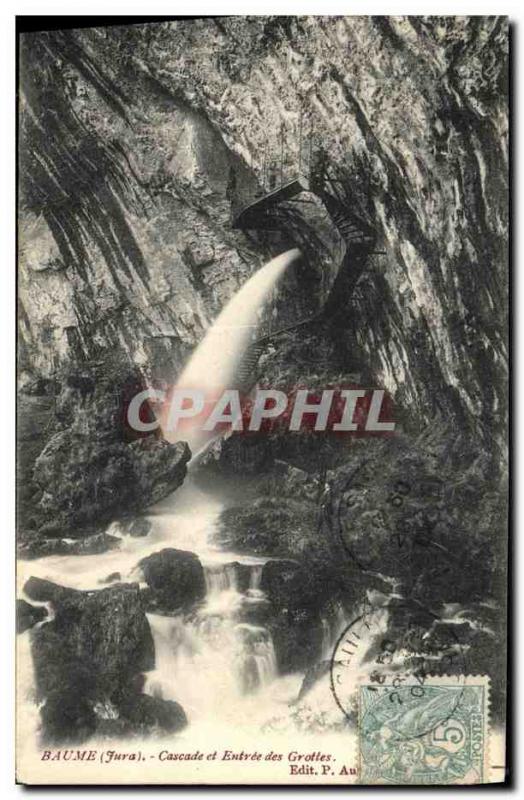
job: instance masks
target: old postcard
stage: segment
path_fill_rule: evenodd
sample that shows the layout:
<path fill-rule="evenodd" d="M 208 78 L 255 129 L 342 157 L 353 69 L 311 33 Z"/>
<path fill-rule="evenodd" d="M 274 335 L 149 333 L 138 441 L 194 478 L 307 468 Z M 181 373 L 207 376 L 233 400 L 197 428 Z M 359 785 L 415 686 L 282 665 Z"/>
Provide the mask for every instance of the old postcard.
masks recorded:
<path fill-rule="evenodd" d="M 506 17 L 231 17 L 111 24 L 46 24 L 46 18 L 19 18 L 18 69 L 17 781 L 26 784 L 230 784 L 439 786 L 499 783 L 507 781 L 508 323 L 509 304 L 508 23 Z"/>

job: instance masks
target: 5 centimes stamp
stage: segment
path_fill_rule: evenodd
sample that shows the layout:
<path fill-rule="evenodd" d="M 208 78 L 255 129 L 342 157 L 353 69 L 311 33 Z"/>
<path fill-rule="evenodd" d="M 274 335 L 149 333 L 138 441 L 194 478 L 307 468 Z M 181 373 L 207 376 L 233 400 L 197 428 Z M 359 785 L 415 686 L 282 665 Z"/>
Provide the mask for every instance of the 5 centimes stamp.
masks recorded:
<path fill-rule="evenodd" d="M 359 782 L 366 785 L 381 784 L 413 785 L 478 784 L 485 782 L 488 772 L 489 716 L 489 678 L 485 676 L 464 676 L 461 685 L 457 685 L 457 676 L 427 676 L 422 686 L 417 680 L 394 687 L 366 683 L 359 686 L 358 750 L 359 756 Z"/>

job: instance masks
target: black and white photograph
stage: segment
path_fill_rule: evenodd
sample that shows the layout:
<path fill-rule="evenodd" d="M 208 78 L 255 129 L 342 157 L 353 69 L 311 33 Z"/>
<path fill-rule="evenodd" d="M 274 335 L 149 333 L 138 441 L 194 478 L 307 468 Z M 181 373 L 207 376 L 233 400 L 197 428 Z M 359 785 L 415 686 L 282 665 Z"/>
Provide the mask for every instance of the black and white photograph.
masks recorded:
<path fill-rule="evenodd" d="M 231 15 L 171 17 L 17 17 L 16 667 L 16 780 L 22 785 L 225 785 L 434 787 L 507 782 L 510 436 L 510 20 L 495 15 Z"/>

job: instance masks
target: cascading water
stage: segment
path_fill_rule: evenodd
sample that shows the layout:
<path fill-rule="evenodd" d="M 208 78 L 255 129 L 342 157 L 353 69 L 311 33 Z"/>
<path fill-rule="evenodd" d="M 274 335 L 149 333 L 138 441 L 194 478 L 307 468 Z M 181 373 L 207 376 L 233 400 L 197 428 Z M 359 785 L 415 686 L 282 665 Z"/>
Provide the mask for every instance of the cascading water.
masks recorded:
<path fill-rule="evenodd" d="M 261 581 L 262 575 L 262 566 L 257 565 L 253 567 L 250 573 L 250 582 L 249 587 L 252 593 L 260 592 Z"/>
<path fill-rule="evenodd" d="M 207 594 L 205 603 L 190 616 L 166 617 L 154 614 L 148 615 L 155 644 L 156 661 L 155 670 L 148 675 L 145 691 L 167 699 L 175 699 L 182 703 L 191 721 L 199 721 L 212 716 L 216 720 L 236 708 L 244 696 L 270 683 L 277 675 L 276 657 L 271 636 L 263 626 L 249 624 L 243 620 L 243 613 L 255 602 L 265 602 L 260 592 L 254 599 L 250 588 L 245 593 L 238 590 L 237 563 L 205 566 Z M 243 564 L 246 570 L 259 571 L 259 565 Z"/>
<path fill-rule="evenodd" d="M 191 472 L 180 489 L 150 509 L 146 515 L 152 526 L 144 539 L 121 534 L 118 522 L 113 523 L 110 533 L 121 536 L 121 547 L 110 552 L 85 556 L 51 556 L 19 563 L 19 579 L 21 588 L 31 574 L 63 585 L 84 590 L 99 589 L 106 585 L 108 574 L 118 574 L 123 582 L 142 580 L 137 564 L 141 559 L 167 546 L 192 551 L 199 557 L 205 572 L 206 596 L 201 605 L 188 614 L 169 616 L 153 613 L 147 614 L 155 645 L 155 668 L 146 675 L 145 692 L 180 702 L 190 721 L 189 729 L 180 735 L 198 741 L 212 725 L 213 731 L 227 731 L 231 741 L 244 730 L 264 729 L 268 720 L 289 719 L 289 708 L 298 695 L 303 676 L 299 674 L 282 677 L 278 675 L 277 658 L 270 633 L 263 623 L 266 598 L 260 586 L 265 559 L 219 550 L 214 544 L 214 534 L 226 499 L 222 489 L 202 489 Z M 228 304 L 195 352 L 180 379 L 179 384 L 212 390 L 215 386 L 228 387 L 257 321 L 259 311 L 271 289 L 285 270 L 300 253 L 292 250 L 275 259 L 254 275 Z M 26 677 L 24 695 L 30 705 L 34 692 L 28 634 L 20 638 L 20 660 Z M 326 625 L 325 649 L 332 643 L 335 628 Z M 193 448 L 199 440 L 198 431 L 193 431 Z M 33 703 L 32 713 L 37 722 L 37 710 Z"/>
<path fill-rule="evenodd" d="M 157 655 L 155 671 L 147 678 L 146 690 L 181 702 L 190 716 L 198 717 L 212 708 L 223 709 L 225 698 L 231 702 L 269 682 L 276 676 L 276 658 L 270 634 L 264 627 L 251 625 L 241 619 L 242 613 L 249 604 L 265 602 L 260 587 L 262 565 L 247 565 L 249 573 L 246 592 L 240 591 L 235 564 L 212 563 L 208 561 L 205 567 L 207 595 L 205 605 L 195 613 L 192 619 L 168 619 L 149 614 Z M 198 389 L 204 393 L 208 402 L 232 386 L 238 366 L 258 324 L 261 311 L 270 292 L 289 265 L 301 255 L 299 250 L 293 249 L 275 258 L 254 274 L 227 304 L 198 347 L 178 380 L 176 388 Z M 185 425 L 181 433 L 166 431 L 166 438 L 173 440 L 185 438 L 195 454 L 214 435 L 202 432 L 198 419 L 195 424 Z M 193 545 L 192 549 L 202 556 Z"/>
<path fill-rule="evenodd" d="M 191 357 L 177 382 L 176 389 L 196 389 L 204 393 L 208 406 L 226 389 L 233 388 L 236 371 L 258 325 L 264 305 L 271 291 L 286 270 L 301 254 L 296 248 L 277 256 L 256 272 L 229 301 Z M 186 440 L 195 454 L 215 435 L 201 430 L 202 417 L 184 421 L 183 427 L 174 431 L 168 431 L 168 407 L 161 415 L 161 423 L 165 438 L 171 441 Z"/>
<path fill-rule="evenodd" d="M 198 555 L 204 567 L 207 591 L 205 602 L 189 616 L 148 615 L 155 646 L 155 669 L 146 676 L 145 692 L 182 703 L 190 722 L 211 719 L 237 724 L 243 702 L 246 724 L 252 724 L 254 705 L 245 702 L 270 686 L 275 698 L 280 694 L 277 685 L 287 686 L 287 679 L 277 679 L 277 660 L 270 632 L 262 625 L 248 622 L 249 612 L 267 601 L 260 587 L 264 559 L 222 552 L 213 546 L 213 534 L 224 503 L 214 495 L 199 488 L 190 475 L 176 493 L 150 509 L 151 531 L 143 540 L 123 535 L 121 547 L 111 552 L 87 556 L 52 556 L 20 563 L 19 578 L 21 587 L 31 574 L 77 589 L 101 589 L 110 573 L 119 574 L 123 582 L 141 580 L 137 564 L 140 559 L 167 546 L 190 550 Z M 301 252 L 295 249 L 278 256 L 257 272 L 229 302 L 191 358 L 178 383 L 178 387 L 195 386 L 208 393 L 228 387 L 256 327 L 265 301 L 280 277 Z M 204 443 L 198 430 L 187 430 L 193 449 Z M 21 645 L 25 662 L 30 662 L 29 647 L 23 648 L 27 635 Z M 28 669 L 28 698 L 32 690 L 32 670 Z M 117 521 L 111 527 L 111 534 L 120 535 Z M 293 681 L 293 695 L 297 692 L 300 675 Z M 266 703 L 261 703 L 257 710 L 267 714 Z"/>
<path fill-rule="evenodd" d="M 331 658 L 333 646 L 343 629 L 347 621 L 345 612 L 341 605 L 337 604 L 334 609 L 333 613 L 329 618 L 325 617 L 321 618 L 322 628 L 322 646 L 321 651 L 323 660 Z"/>
<path fill-rule="evenodd" d="M 155 647 L 155 669 L 146 675 L 146 693 L 180 701 L 191 723 L 238 717 L 243 702 L 270 685 L 277 676 L 276 657 L 270 633 L 261 625 L 246 622 L 249 612 L 267 602 L 259 585 L 265 559 L 221 551 L 214 544 L 214 536 L 220 513 L 225 508 L 224 498 L 200 487 L 191 474 L 179 490 L 149 510 L 148 517 L 153 526 L 146 538 L 123 536 L 120 548 L 108 553 L 84 556 L 52 556 L 19 563 L 19 583 L 20 589 L 31 575 L 50 580 L 64 586 L 85 590 L 102 589 L 108 574 L 119 573 L 121 582 L 135 582 L 143 579 L 136 564 L 143 558 L 165 547 L 191 550 L 199 556 L 204 568 L 207 589 L 205 601 L 189 615 L 167 616 L 148 614 Z M 21 669 L 20 697 L 34 721 L 33 730 L 38 726 L 38 710 L 34 703 L 35 693 L 28 632 L 18 637 Z M 118 524 L 112 524 L 112 534 L 118 534 Z M 245 714 L 249 720 L 250 706 L 246 705 Z"/>

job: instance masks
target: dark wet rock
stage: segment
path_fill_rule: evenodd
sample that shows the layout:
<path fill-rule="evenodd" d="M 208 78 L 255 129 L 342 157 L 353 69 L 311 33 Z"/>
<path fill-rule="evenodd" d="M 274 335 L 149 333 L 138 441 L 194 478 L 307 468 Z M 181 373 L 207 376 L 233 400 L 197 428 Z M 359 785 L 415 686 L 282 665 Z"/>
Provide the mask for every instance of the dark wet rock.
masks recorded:
<path fill-rule="evenodd" d="M 170 611 L 189 606 L 205 597 L 206 587 L 204 572 L 199 558 L 192 552 L 179 550 L 172 548 L 166 548 L 141 560 L 138 565 L 150 590 L 144 594 L 151 607 Z"/>
<path fill-rule="evenodd" d="M 23 599 L 17 599 L 16 604 L 16 615 L 17 633 L 22 633 L 34 626 L 37 623 L 45 619 L 48 614 L 47 609 L 42 606 L 33 606 Z"/>
<path fill-rule="evenodd" d="M 329 607 L 341 597 L 351 601 L 362 592 L 362 576 L 356 575 L 343 564 L 338 564 L 331 558 L 321 558 L 312 553 L 310 558 L 306 553 L 299 561 L 288 559 L 271 559 L 262 567 L 261 588 L 275 607 L 290 607 L 305 608 L 320 611 Z"/>
<path fill-rule="evenodd" d="M 120 716 L 129 726 L 133 733 L 140 735 L 155 733 L 175 733 L 187 726 L 187 717 L 181 705 L 177 702 L 143 694 L 130 694 L 120 702 L 119 707 Z"/>
<path fill-rule="evenodd" d="M 254 436 L 246 437 L 231 436 L 223 442 L 220 450 L 219 459 L 220 468 L 226 473 L 238 473 L 252 475 L 257 475 L 262 473 L 270 467 L 272 460 L 271 445 L 267 438 Z"/>
<path fill-rule="evenodd" d="M 476 454 L 463 436 L 451 435 L 444 428 L 429 432 L 417 439 L 400 433 L 388 440 L 373 440 L 349 453 L 347 465 L 336 473 L 330 484 L 330 497 L 324 508 L 325 528 L 338 538 L 347 556 L 366 573 L 376 572 L 397 582 L 399 592 L 427 609 L 438 609 L 443 604 L 476 602 L 491 594 L 497 579 L 497 565 L 495 556 L 496 530 L 500 531 L 506 503 L 504 495 L 486 491 L 485 486 L 497 480 L 495 464 L 487 457 Z"/>
<path fill-rule="evenodd" d="M 22 544 L 19 549 L 19 556 L 27 559 L 38 558 L 50 555 L 89 555 L 102 553 L 119 548 L 122 541 L 117 537 L 107 533 L 103 532 L 74 541 L 58 538 L 42 538 L 38 537 Z"/>
<path fill-rule="evenodd" d="M 17 533 L 17 542 L 30 537 L 27 532 L 31 531 L 38 525 L 35 513 L 43 493 L 32 480 L 32 473 L 35 461 L 49 438 L 49 433 L 53 431 L 53 414 L 54 404 L 52 395 L 31 396 L 20 390 L 17 400 L 17 510 L 18 514 Z"/>
<path fill-rule="evenodd" d="M 415 600 L 394 595 L 389 597 L 386 604 L 388 612 L 388 626 L 390 630 L 403 630 L 406 628 L 419 628 L 426 631 L 431 630 L 439 618 L 428 608 L 422 605 Z"/>
<path fill-rule="evenodd" d="M 79 688 L 73 688 L 52 690 L 46 697 L 45 702 L 40 711 L 44 740 L 46 744 L 58 745 L 66 743 L 82 743 L 96 732 L 96 717 L 92 704 Z"/>
<path fill-rule="evenodd" d="M 237 587 L 239 592 L 244 593 L 250 588 L 253 571 L 256 567 L 236 561 L 231 564 L 234 569 Z"/>
<path fill-rule="evenodd" d="M 271 475 L 268 479 L 267 491 L 274 492 L 277 483 L 279 493 L 284 496 L 296 498 L 300 497 L 313 502 L 317 502 L 319 495 L 319 488 L 320 482 L 318 476 L 311 476 L 307 471 L 286 462 L 280 459 L 274 459 L 274 468 Z"/>
<path fill-rule="evenodd" d="M 32 632 L 32 652 L 38 698 L 51 701 L 47 712 L 43 714 L 44 736 L 56 737 L 60 726 L 71 719 L 70 735 L 75 739 L 89 728 L 92 718 L 87 708 L 93 709 L 97 703 L 122 691 L 131 684 L 138 674 L 154 668 L 154 644 L 137 584 L 122 584 L 91 592 L 51 591 L 48 587 L 39 586 L 40 592 L 53 602 L 55 615 L 52 621 Z M 64 696 L 64 713 L 60 713 L 60 696 Z"/>
<path fill-rule="evenodd" d="M 283 606 L 294 605 L 299 606 L 310 605 L 315 596 L 309 580 L 304 568 L 299 562 L 281 559 L 275 559 L 265 563 L 262 569 L 261 588 L 266 594 L 271 602 L 277 606 Z"/>
<path fill-rule="evenodd" d="M 137 737 L 164 736 L 169 733 L 175 733 L 187 726 L 187 717 L 182 707 L 176 702 L 138 692 L 128 691 L 116 701 L 95 707 L 96 718 L 96 737 L 109 739 Z"/>
<path fill-rule="evenodd" d="M 100 591 L 67 593 L 54 602 L 55 617 L 49 624 L 34 632 L 33 649 L 37 682 L 37 687 L 43 691 L 49 690 L 65 679 L 63 663 L 69 661 L 77 664 L 76 672 L 89 670 L 92 676 L 89 682 L 110 693 L 129 680 L 137 673 L 154 667 L 154 647 L 151 632 L 142 606 L 138 584 L 120 584 Z M 50 651 L 49 646 L 56 646 L 54 654 Z"/>
<path fill-rule="evenodd" d="M 316 509 L 308 504 L 279 496 L 263 496 L 257 498 L 248 505 L 227 508 L 220 516 L 220 527 L 216 535 L 219 542 L 242 552 L 264 556 L 291 556 L 302 552 L 307 546 L 316 526 Z"/>
<path fill-rule="evenodd" d="M 274 560 L 266 563 L 262 569 L 261 588 L 266 594 L 270 605 L 267 624 L 272 635 L 280 671 L 284 673 L 305 669 L 317 660 L 321 654 L 322 636 L 321 610 L 322 600 L 314 581 L 301 564 L 290 560 Z"/>
<path fill-rule="evenodd" d="M 463 622 L 459 621 L 455 622 L 438 620 L 434 623 L 428 633 L 426 644 L 429 649 L 436 650 L 442 650 L 455 642 L 462 646 L 469 645 L 475 636 L 475 630 L 469 622 Z"/>
<path fill-rule="evenodd" d="M 277 657 L 277 661 L 280 673 L 285 674 L 305 670 L 321 657 L 323 633 L 320 615 L 311 609 L 296 608 L 282 608 L 271 616 L 267 624 L 271 633 Z"/>
<path fill-rule="evenodd" d="M 185 443 L 170 444 L 155 434 L 139 434 L 127 424 L 126 410 L 131 398 L 144 387 L 144 380 L 136 369 L 130 367 L 115 353 L 87 366 L 61 369 L 57 396 L 52 398 L 23 398 L 23 430 L 19 442 L 21 469 L 19 476 L 20 493 L 19 500 L 20 515 L 18 544 L 21 557 L 32 557 L 51 554 L 99 553 L 118 546 L 118 539 L 104 533 L 109 523 L 118 518 L 131 518 L 131 535 L 145 535 L 145 523 L 139 522 L 138 513 L 177 489 L 183 482 L 191 452 Z M 36 429 L 31 417 L 42 422 L 42 428 Z M 69 541 L 89 539 L 84 545 Z M 146 417 L 153 413 L 145 406 Z"/>
<path fill-rule="evenodd" d="M 181 485 L 186 474 L 186 464 L 190 457 L 190 450 L 185 443 L 170 444 L 151 436 L 128 443 L 120 441 L 107 441 L 69 429 L 56 433 L 48 443 L 35 463 L 34 480 L 44 493 L 37 509 L 42 519 L 38 529 L 50 538 L 69 537 L 70 531 L 79 529 L 80 533 L 89 526 L 107 524 L 114 518 L 133 510 L 145 507 L 161 499 Z"/>
<path fill-rule="evenodd" d="M 51 602 L 55 605 L 69 598 L 82 595 L 78 590 L 56 584 L 47 580 L 32 576 L 26 582 L 23 588 L 25 594 L 31 599 L 38 602 Z"/>
<path fill-rule="evenodd" d="M 121 540 L 117 537 L 107 533 L 100 533 L 72 543 L 70 548 L 65 554 L 86 555 L 98 554 L 119 548 L 121 544 Z"/>
<path fill-rule="evenodd" d="M 111 573 L 106 577 L 105 578 L 100 580 L 100 583 L 103 583 L 108 584 L 116 581 L 120 581 L 121 579 L 121 573 L 117 571 L 112 573 Z"/>

